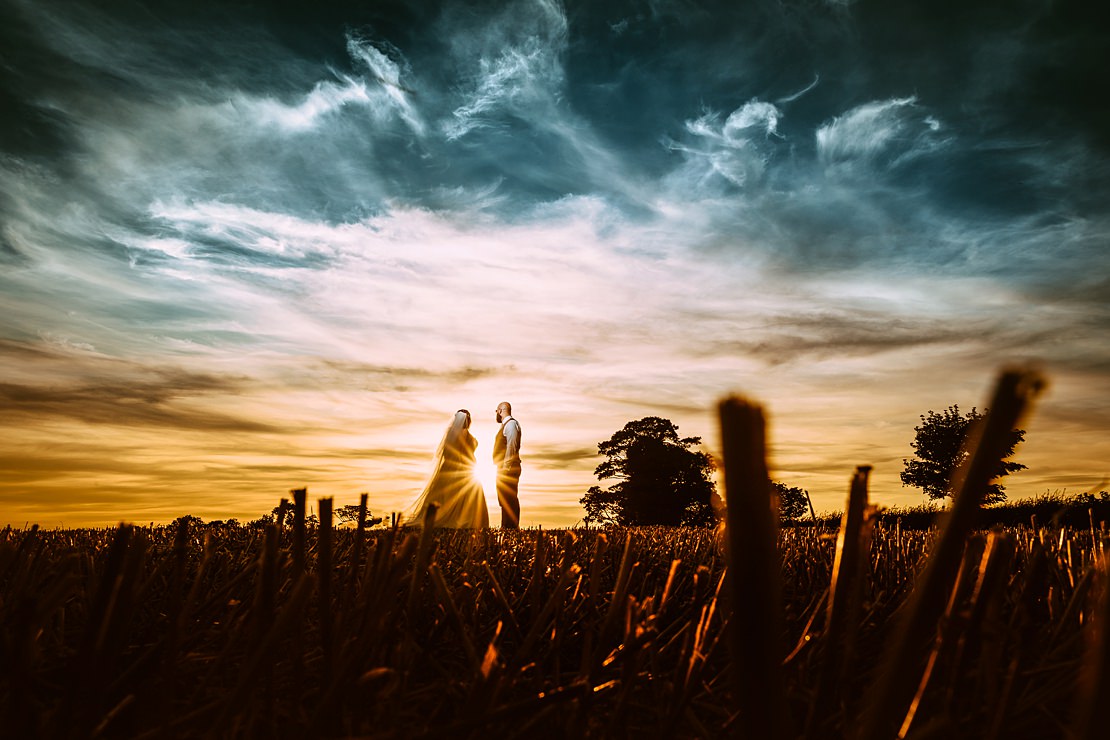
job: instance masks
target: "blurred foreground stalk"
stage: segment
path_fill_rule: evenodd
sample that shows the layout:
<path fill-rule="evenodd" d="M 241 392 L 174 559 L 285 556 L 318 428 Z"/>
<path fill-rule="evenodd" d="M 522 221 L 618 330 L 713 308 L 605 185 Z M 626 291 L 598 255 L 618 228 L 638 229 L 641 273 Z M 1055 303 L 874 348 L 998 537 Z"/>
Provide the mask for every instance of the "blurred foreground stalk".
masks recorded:
<path fill-rule="evenodd" d="M 987 488 L 1007 451 L 1011 433 L 1044 385 L 1043 378 L 1034 371 L 1010 370 L 1000 375 L 984 424 L 974 431 L 968 444 L 972 454 L 953 477 L 954 500 L 930 557 L 915 584 L 871 690 L 859 733 L 858 740 L 884 740 L 898 734 L 898 728 L 903 726 L 922 675 L 924 656 L 937 630 L 938 621 L 948 602 L 963 556 L 964 548 Z"/>
<path fill-rule="evenodd" d="M 782 643 L 782 605 L 780 593 L 781 567 L 777 552 L 777 511 L 772 502 L 772 491 L 766 463 L 765 422 L 761 407 L 733 396 L 723 401 L 719 406 L 727 504 L 726 524 L 728 563 L 727 590 L 730 605 L 728 642 L 732 659 L 733 707 L 739 713 L 733 719 L 734 735 L 742 726 L 744 735 L 775 740 L 790 736 L 780 665 L 784 655 Z"/>

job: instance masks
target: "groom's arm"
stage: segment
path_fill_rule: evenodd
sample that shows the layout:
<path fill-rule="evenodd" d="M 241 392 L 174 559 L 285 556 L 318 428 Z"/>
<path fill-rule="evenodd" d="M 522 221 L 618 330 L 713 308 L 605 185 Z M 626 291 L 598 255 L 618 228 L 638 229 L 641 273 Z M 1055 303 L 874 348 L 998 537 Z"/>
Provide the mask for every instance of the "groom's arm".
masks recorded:
<path fill-rule="evenodd" d="M 521 437 L 519 424 L 514 419 L 505 425 L 504 433 L 506 438 L 506 448 L 505 455 L 502 465 L 507 468 L 519 462 L 519 452 Z"/>

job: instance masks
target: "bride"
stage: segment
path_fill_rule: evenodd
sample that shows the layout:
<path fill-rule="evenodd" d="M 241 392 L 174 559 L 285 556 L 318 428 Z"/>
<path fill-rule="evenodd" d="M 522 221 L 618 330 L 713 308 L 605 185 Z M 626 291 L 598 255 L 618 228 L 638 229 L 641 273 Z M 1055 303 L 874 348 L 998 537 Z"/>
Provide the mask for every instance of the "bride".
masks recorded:
<path fill-rule="evenodd" d="M 410 526 L 422 526 L 430 505 L 437 505 L 434 521 L 434 527 L 463 528 L 488 528 L 489 517 L 483 489 L 480 482 L 474 477 L 475 453 L 478 442 L 469 431 L 471 416 L 468 410 L 457 411 L 436 451 L 434 471 L 425 489 L 416 501 L 403 515 L 403 521 Z"/>

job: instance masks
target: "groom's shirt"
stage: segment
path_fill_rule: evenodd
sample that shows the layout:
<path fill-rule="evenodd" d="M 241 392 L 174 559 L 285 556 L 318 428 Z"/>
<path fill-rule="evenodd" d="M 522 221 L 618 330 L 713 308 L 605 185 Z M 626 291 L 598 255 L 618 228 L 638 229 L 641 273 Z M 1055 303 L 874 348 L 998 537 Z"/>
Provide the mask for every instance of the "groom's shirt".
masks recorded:
<path fill-rule="evenodd" d="M 511 416 L 504 421 L 495 444 L 495 461 L 499 466 L 510 467 L 516 467 L 520 465 L 519 451 L 521 440 L 521 431 L 519 423 Z M 503 454 L 499 454 L 503 448 Z"/>

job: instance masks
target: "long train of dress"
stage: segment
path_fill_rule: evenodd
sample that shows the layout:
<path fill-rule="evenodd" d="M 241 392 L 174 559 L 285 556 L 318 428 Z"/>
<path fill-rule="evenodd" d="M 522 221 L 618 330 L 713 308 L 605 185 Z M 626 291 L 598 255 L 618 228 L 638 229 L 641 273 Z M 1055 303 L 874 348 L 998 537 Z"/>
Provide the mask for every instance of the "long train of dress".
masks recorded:
<path fill-rule="evenodd" d="M 441 454 L 437 458 L 436 467 L 425 489 L 417 500 L 403 516 L 405 523 L 412 526 L 422 526 L 429 506 L 433 504 L 437 505 L 434 527 L 457 528 L 488 528 L 489 516 L 482 485 L 474 476 L 477 441 L 467 430 L 456 436 L 449 435 L 444 441 Z"/>

